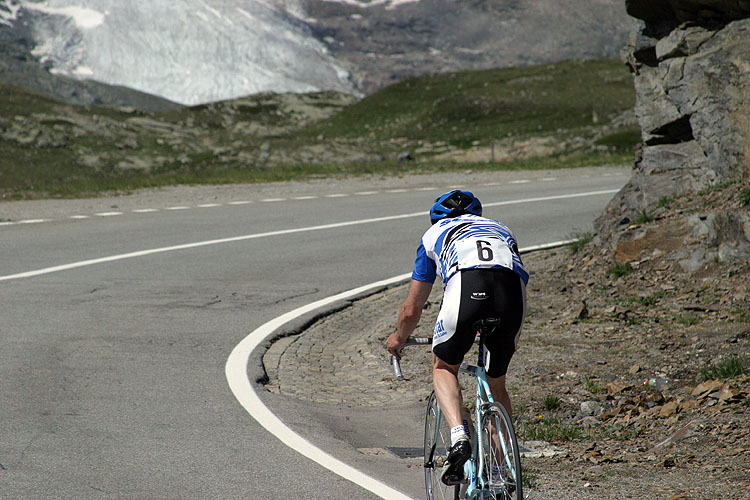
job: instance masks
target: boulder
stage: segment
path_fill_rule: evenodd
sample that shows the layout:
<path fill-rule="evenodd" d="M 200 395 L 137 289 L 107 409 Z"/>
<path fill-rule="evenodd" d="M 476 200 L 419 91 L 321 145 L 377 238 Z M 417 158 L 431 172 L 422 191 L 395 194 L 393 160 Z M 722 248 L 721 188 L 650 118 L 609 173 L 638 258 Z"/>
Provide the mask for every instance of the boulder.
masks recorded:
<path fill-rule="evenodd" d="M 627 13 L 638 19 L 623 58 L 632 71 L 636 93 L 635 113 L 641 129 L 642 144 L 636 156 L 632 178 L 612 200 L 605 211 L 595 222 L 596 231 L 606 240 L 641 213 L 653 211 L 662 199 L 697 193 L 709 187 L 733 180 L 750 178 L 750 0 L 626 0 Z M 725 254 L 742 254 L 743 250 L 727 243 Z"/>

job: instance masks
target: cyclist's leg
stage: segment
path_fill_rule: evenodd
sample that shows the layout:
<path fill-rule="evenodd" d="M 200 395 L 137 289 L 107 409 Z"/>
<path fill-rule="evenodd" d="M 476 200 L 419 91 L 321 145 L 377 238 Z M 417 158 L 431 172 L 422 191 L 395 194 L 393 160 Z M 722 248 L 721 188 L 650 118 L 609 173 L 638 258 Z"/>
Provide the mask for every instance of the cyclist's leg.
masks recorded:
<path fill-rule="evenodd" d="M 506 387 L 506 374 L 520 336 L 526 307 L 524 282 L 512 271 L 501 270 L 496 272 L 494 276 L 493 303 L 494 310 L 501 320 L 499 326 L 484 340 L 489 352 L 487 378 L 494 400 L 502 405 L 507 412 L 509 417 L 512 417 L 512 406 L 509 394 Z M 511 437 L 506 435 L 507 429 L 494 429 L 492 446 L 497 456 L 501 456 L 502 452 L 498 437 L 498 431 L 503 433 L 503 438 L 507 440 Z"/>
<path fill-rule="evenodd" d="M 493 377 L 487 376 L 487 380 L 494 399 L 496 401 L 503 405 L 512 418 L 512 407 L 509 395 L 506 387 L 505 380 L 506 376 L 503 375 L 499 377 Z"/>
<path fill-rule="evenodd" d="M 434 355 L 433 370 L 433 384 L 438 401 L 445 417 L 451 427 L 462 425 L 461 411 L 462 397 L 457 377 L 459 367 L 465 355 L 473 345 L 474 333 L 464 328 L 459 328 L 458 321 L 464 307 L 462 299 L 463 272 L 453 276 L 446 285 L 442 303 L 437 319 L 433 336 L 433 351 Z"/>
<path fill-rule="evenodd" d="M 447 363 L 434 355 L 433 364 L 433 382 L 435 393 L 444 416 L 451 428 L 462 425 L 461 406 L 463 401 L 460 387 L 457 376 L 460 363 L 453 365 Z"/>

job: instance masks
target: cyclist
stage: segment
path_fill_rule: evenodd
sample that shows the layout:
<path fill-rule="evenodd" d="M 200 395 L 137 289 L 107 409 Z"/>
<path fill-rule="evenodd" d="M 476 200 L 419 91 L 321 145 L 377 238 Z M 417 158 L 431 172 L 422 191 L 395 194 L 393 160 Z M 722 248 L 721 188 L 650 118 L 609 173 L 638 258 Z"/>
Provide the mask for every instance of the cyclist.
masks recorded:
<path fill-rule="evenodd" d="M 507 226 L 497 221 L 482 217 L 482 203 L 469 191 L 454 190 L 437 197 L 430 211 L 431 226 L 423 235 L 418 249 L 408 293 L 399 311 L 396 331 L 387 338 L 387 349 L 392 354 L 398 356 L 397 349 L 404 344 L 417 326 L 436 277 L 441 276 L 444 285 L 443 300 L 433 332 L 433 386 L 440 406 L 451 429 L 451 447 L 441 478 L 446 485 L 455 485 L 464 479 L 463 465 L 471 455 L 469 429 L 462 419 L 461 411 L 463 400 L 457 376 L 460 364 L 474 342 L 476 334 L 472 324 L 477 320 L 492 317 L 501 318 L 500 326 L 486 339 L 488 380 L 493 397 L 511 413 L 511 403 L 505 384 L 505 376 L 520 334 L 526 306 L 526 286 L 529 276 L 520 259 L 516 238 Z"/>

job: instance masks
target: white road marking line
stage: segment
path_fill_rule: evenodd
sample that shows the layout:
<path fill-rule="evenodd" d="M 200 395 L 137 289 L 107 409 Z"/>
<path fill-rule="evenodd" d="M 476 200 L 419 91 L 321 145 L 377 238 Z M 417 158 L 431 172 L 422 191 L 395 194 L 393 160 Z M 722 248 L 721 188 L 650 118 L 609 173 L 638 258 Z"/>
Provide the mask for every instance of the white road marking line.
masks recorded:
<path fill-rule="evenodd" d="M 337 193 L 335 194 L 329 194 L 324 196 L 327 198 L 334 198 L 347 197 L 351 195 L 342 193 Z"/>
<path fill-rule="evenodd" d="M 0 226 L 4 226 L 15 225 L 18 223 L 14 221 L 2 221 L 4 222 L 0 222 Z"/>
<path fill-rule="evenodd" d="M 275 202 L 286 201 L 286 199 L 284 198 L 269 198 L 265 199 L 261 199 L 260 202 L 265 203 Z"/>
<path fill-rule="evenodd" d="M 321 225 L 259 233 L 197 242 L 132 252 L 59 265 L 10 275 L 0 276 L 0 281 L 5 281 L 32 277 L 103 263 L 111 262 L 161 253 L 189 249 L 261 238 L 330 229 L 416 217 L 423 217 L 425 212 L 420 211 L 411 213 Z M 485 204 L 484 207 L 498 206 L 591 196 L 617 193 L 620 189 L 612 189 L 598 191 L 513 200 Z"/>
<path fill-rule="evenodd" d="M 518 180 L 512 180 L 507 183 L 509 184 L 521 184 L 530 183 L 531 181 L 527 179 L 522 179 Z"/>
<path fill-rule="evenodd" d="M 251 352 L 275 330 L 295 317 L 338 300 L 354 296 L 376 286 L 382 286 L 409 278 L 409 273 L 342 293 L 297 309 L 265 324 L 246 337 L 231 353 L 225 367 L 225 373 L 232 392 L 240 403 L 260 424 L 284 443 L 322 466 L 385 499 L 408 499 L 409 497 L 342 462 L 316 447 L 293 431 L 265 407 L 247 378 L 247 362 Z M 0 276 L 0 281 L 27 278 L 97 264 L 162 253 L 273 236 L 313 231 L 422 216 L 424 211 L 411 213 L 316 226 L 254 234 L 151 249 L 83 261 L 4 276 Z M 484 206 L 495 206 L 616 193 L 618 189 L 598 191 L 489 203 Z"/>
<path fill-rule="evenodd" d="M 409 191 L 406 189 L 389 189 L 391 190 L 386 190 L 387 193 L 403 193 Z"/>
<path fill-rule="evenodd" d="M 72 219 L 88 219 L 91 217 L 88 215 L 74 215 L 69 217 Z"/>
<path fill-rule="evenodd" d="M 558 179 L 555 177 L 543 177 L 545 178 L 540 178 L 540 181 L 546 182 L 550 181 L 554 181 Z"/>
<path fill-rule="evenodd" d="M 201 204 L 197 205 L 197 208 L 209 208 L 220 207 L 221 205 L 222 204 L 212 203 L 207 203 L 205 204 Z"/>
<path fill-rule="evenodd" d="M 431 187 L 423 187 L 421 188 L 416 188 L 415 191 L 430 191 L 438 189 L 439 188 Z"/>
<path fill-rule="evenodd" d="M 385 499 L 409 499 L 404 494 L 354 468 L 330 455 L 296 433 L 266 407 L 255 391 L 253 385 L 248 377 L 247 367 L 251 353 L 286 323 L 310 312 L 374 289 L 408 280 L 412 273 L 407 273 L 366 285 L 325 298 L 293 310 L 264 324 L 245 337 L 232 351 L 225 365 L 225 374 L 230 388 L 235 397 L 245 410 L 268 431 L 289 447 L 338 475 Z M 552 248 L 570 243 L 575 240 L 567 240 L 521 249 L 521 253 L 548 248 Z"/>
<path fill-rule="evenodd" d="M 406 274 L 351 290 L 320 300 L 294 310 L 266 323 L 251 333 L 237 345 L 231 353 L 225 365 L 225 373 L 230 388 L 238 401 L 255 420 L 287 446 L 338 475 L 385 499 L 405 500 L 411 498 L 337 459 L 314 445 L 296 433 L 267 408 L 259 398 L 247 376 L 247 364 L 252 351 L 282 325 L 299 316 L 337 301 L 351 297 L 375 287 L 387 285 L 406 279 L 411 274 Z"/>
<path fill-rule="evenodd" d="M 227 203 L 230 205 L 244 205 L 253 203 L 252 201 L 244 200 L 237 200 L 239 201 L 234 201 Z"/>
<path fill-rule="evenodd" d="M 191 208 L 187 206 L 173 206 L 171 207 L 167 207 L 166 210 L 174 211 L 181 210 L 187 210 Z"/>
<path fill-rule="evenodd" d="M 28 220 L 24 220 L 18 221 L 18 224 L 34 224 L 39 223 L 48 222 L 51 220 L 49 219 L 26 219 Z"/>
<path fill-rule="evenodd" d="M 317 196 L 299 196 L 291 198 L 294 200 L 307 200 L 316 199 L 319 197 Z"/>
<path fill-rule="evenodd" d="M 97 216 L 102 217 L 107 217 L 123 215 L 123 212 L 114 211 L 112 212 L 104 212 L 96 213 L 93 215 Z"/>
<path fill-rule="evenodd" d="M 134 213 L 152 213 L 157 212 L 160 210 L 151 208 L 147 208 L 145 209 L 135 209 L 131 211 Z"/>
<path fill-rule="evenodd" d="M 355 192 L 354 195 L 361 196 L 371 195 L 378 194 L 378 191 L 363 191 L 361 192 Z"/>

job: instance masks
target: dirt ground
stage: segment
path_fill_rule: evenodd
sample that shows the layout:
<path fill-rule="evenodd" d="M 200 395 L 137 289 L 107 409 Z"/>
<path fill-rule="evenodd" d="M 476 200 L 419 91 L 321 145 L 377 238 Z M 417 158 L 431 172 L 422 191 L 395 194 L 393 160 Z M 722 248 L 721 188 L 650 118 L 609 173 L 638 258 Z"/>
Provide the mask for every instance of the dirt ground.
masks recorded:
<path fill-rule="evenodd" d="M 687 250 L 703 245 L 686 229 L 677 232 L 668 228 L 680 227 L 686 215 L 734 209 L 738 186 L 707 196 L 713 200 L 687 198 L 674 202 L 674 206 L 646 223 L 626 229 L 652 235 L 614 246 L 594 240 L 576 251 L 568 247 L 526 255 L 524 261 L 531 274 L 528 292 L 528 314 L 522 339 L 508 376 L 521 438 L 543 439 L 559 449 L 553 457 L 526 459 L 525 466 L 533 486 L 530 499 L 750 499 L 750 356 L 750 264 L 744 259 L 727 262 L 712 258 L 690 273 L 678 262 Z M 618 267 L 615 257 L 630 264 Z M 623 248 L 631 249 L 630 256 L 622 257 Z M 657 250 L 666 244 L 672 251 Z"/>

